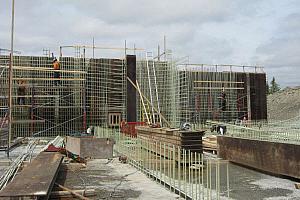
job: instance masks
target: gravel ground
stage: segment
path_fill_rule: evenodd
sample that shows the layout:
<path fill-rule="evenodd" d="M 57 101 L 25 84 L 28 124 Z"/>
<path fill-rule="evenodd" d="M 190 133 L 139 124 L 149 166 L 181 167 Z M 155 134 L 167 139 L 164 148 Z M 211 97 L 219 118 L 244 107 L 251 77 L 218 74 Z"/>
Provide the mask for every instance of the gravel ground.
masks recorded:
<path fill-rule="evenodd" d="M 268 118 L 272 120 L 284 120 L 292 118 L 300 115 L 300 87 L 295 87 L 297 88 L 288 88 L 273 94 L 269 95 L 268 94 L 267 100 L 268 114 Z"/>
<path fill-rule="evenodd" d="M 230 171 L 230 196 L 232 199 L 243 200 L 269 200 L 273 199 L 278 200 L 300 200 L 300 190 L 294 187 L 295 182 L 291 180 L 272 176 L 261 173 L 254 170 L 248 169 L 231 163 L 229 167 Z"/>

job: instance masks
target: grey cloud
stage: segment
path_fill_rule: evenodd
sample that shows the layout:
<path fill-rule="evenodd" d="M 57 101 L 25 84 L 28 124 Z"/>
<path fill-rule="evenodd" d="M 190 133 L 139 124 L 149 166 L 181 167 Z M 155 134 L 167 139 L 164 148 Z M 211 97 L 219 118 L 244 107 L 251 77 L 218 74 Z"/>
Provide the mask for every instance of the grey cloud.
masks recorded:
<path fill-rule="evenodd" d="M 297 78 L 300 74 L 300 69 L 299 71 L 300 63 L 300 59 L 299 55 L 300 51 L 300 26 L 299 22 L 300 18 L 300 13 L 293 13 L 283 18 L 276 32 L 272 38 L 268 41 L 257 48 L 258 59 L 260 59 L 260 62 L 264 64 L 272 76 L 276 76 L 279 81 L 285 86 L 293 86 L 300 85 L 299 79 Z"/>
<path fill-rule="evenodd" d="M 98 0 L 45 0 L 41 1 L 33 0 L 16 0 L 16 7 L 15 48 L 31 54 L 42 55 L 42 48 L 49 48 L 57 54 L 59 45 L 82 44 L 91 44 L 93 36 L 97 45 L 110 46 L 123 46 L 125 38 L 130 48 L 134 44 L 139 47 L 155 51 L 158 43 L 162 44 L 162 37 L 167 34 L 167 46 L 171 49 L 180 57 L 188 55 L 192 62 L 219 64 L 257 64 L 266 66 L 267 72 L 279 77 L 284 66 L 296 67 L 300 61 L 297 56 L 299 49 L 297 45 L 300 41 L 299 14 L 299 1 L 293 0 L 284 1 L 268 0 L 254 0 L 250 1 L 242 0 L 189 0 L 185 1 L 177 0 L 142 0 L 138 1 L 130 0 L 114 0 L 110 1 Z M 0 48 L 9 48 L 10 36 L 10 1 L 0 1 Z M 287 75 L 279 80 L 285 84 L 296 84 L 295 77 Z M 69 54 L 74 54 L 70 49 Z M 279 15 L 285 17 L 280 19 Z"/>

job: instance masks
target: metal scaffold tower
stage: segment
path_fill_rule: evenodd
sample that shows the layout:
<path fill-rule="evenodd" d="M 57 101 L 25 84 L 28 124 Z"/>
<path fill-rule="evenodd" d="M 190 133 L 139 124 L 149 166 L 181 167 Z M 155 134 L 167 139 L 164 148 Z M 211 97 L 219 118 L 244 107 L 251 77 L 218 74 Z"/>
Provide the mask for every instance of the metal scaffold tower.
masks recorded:
<path fill-rule="evenodd" d="M 170 51 L 164 53 L 165 60 L 154 58 L 152 53 L 146 53 L 136 59 L 136 82 L 132 83 L 127 80 L 128 67 L 125 58 L 97 58 L 73 57 L 59 57 L 60 67 L 60 78 L 54 78 L 54 72 L 52 58 L 33 56 L 14 56 L 11 96 L 12 100 L 12 132 L 14 137 L 34 136 L 38 137 L 64 135 L 74 135 L 84 132 L 88 126 L 119 127 L 120 122 L 127 119 L 129 101 L 127 92 L 128 84 L 134 84 L 137 93 L 131 93 L 136 100 L 137 116 L 136 121 L 161 124 L 162 126 L 177 127 L 186 122 L 194 124 L 204 124 L 206 120 L 230 121 L 240 119 L 254 113 L 252 107 L 258 106 L 263 107 L 258 95 L 253 95 L 253 84 L 257 84 L 256 75 L 264 75 L 260 68 L 237 66 L 194 64 L 181 64 L 173 59 L 172 55 Z M 0 56 L 0 119 L 1 125 L 0 134 L 5 135 L 7 123 L 9 76 L 9 56 Z M 260 76 L 259 82 L 265 82 L 264 76 Z M 20 86 L 24 87 L 26 92 L 20 93 Z"/>
<path fill-rule="evenodd" d="M 250 101 L 250 82 L 246 80 L 250 73 L 254 74 L 259 73 L 264 73 L 261 68 L 255 67 L 247 67 L 230 65 L 217 65 L 195 64 L 184 64 L 180 66 L 182 73 L 185 73 L 187 77 L 187 82 L 189 94 L 188 96 L 189 102 L 189 116 L 190 122 L 197 124 L 203 124 L 206 120 L 231 121 L 242 119 L 245 117 L 249 119 L 250 117 L 251 106 Z"/>
<path fill-rule="evenodd" d="M 82 125 L 85 103 L 83 98 L 86 74 L 84 61 L 73 58 L 60 58 L 61 69 L 57 71 L 60 73 L 60 78 L 53 78 L 52 59 L 47 57 L 20 57 L 18 56 L 14 58 L 14 66 L 12 94 L 13 103 L 12 110 L 12 129 L 15 137 L 22 136 L 52 136 L 53 134 L 62 135 L 69 133 L 75 133 L 86 128 Z M 8 58 L 2 56 L 0 67 L 4 71 L 0 81 L 3 89 L 0 94 L 1 98 L 1 108 L 5 108 L 5 104 L 7 97 L 7 85 L 5 82 L 8 75 L 5 63 Z M 20 94 L 20 87 L 24 87 L 25 94 Z M 70 123 L 76 121 L 77 127 L 71 126 Z M 54 82 L 60 82 L 56 86 Z"/>
<path fill-rule="evenodd" d="M 166 57 L 166 61 L 158 61 L 153 58 L 152 53 L 148 52 L 145 57 L 140 58 L 137 62 L 137 80 L 139 84 L 142 95 L 143 94 L 150 100 L 149 104 L 141 102 L 144 99 L 138 96 L 138 119 L 141 121 L 146 121 L 146 116 L 149 116 L 151 123 L 159 123 L 165 125 L 160 116 L 158 112 L 162 114 L 171 125 L 175 127 L 180 125 L 179 124 L 183 121 L 182 116 L 181 104 L 183 104 L 181 100 L 182 94 L 187 91 L 180 92 L 180 81 L 179 72 L 172 61 L 172 55 L 169 53 Z"/>
<path fill-rule="evenodd" d="M 46 57 L 24 56 L 15 56 L 14 59 L 12 87 L 12 137 L 50 137 L 60 135 L 76 135 L 86 131 L 88 126 L 94 126 L 99 125 L 106 126 L 119 126 L 121 120 L 126 119 L 126 65 L 124 59 L 99 59 L 68 57 L 59 57 L 60 69 L 55 71 L 60 73 L 60 78 L 54 78 L 54 74 L 52 58 Z M 0 130 L 0 134 L 4 135 L 6 120 L 6 115 L 8 104 L 8 56 L 0 56 L 0 68 L 1 72 L 0 81 L 1 86 L 0 91 L 0 117 L 2 126 Z M 24 87 L 24 94 L 20 94 L 20 87 Z"/>

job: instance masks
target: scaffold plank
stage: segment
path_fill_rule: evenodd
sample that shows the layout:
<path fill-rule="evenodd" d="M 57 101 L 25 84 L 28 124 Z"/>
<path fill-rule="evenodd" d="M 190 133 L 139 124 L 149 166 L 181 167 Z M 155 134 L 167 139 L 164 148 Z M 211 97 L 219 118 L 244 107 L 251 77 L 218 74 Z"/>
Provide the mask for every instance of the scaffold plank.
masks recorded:
<path fill-rule="evenodd" d="M 221 89 L 230 90 L 243 90 L 246 88 L 242 87 L 194 87 L 194 89 L 203 90 L 211 89 L 216 90 L 223 90 Z"/>
<path fill-rule="evenodd" d="M 33 80 L 38 81 L 38 80 L 41 81 L 56 81 L 54 80 L 59 81 L 83 81 L 87 79 L 77 78 L 13 78 L 13 80 L 22 80 L 26 81 L 27 79 L 27 81 L 31 80 L 35 81 Z"/>
<path fill-rule="evenodd" d="M 19 70 L 34 71 L 41 71 L 54 72 L 54 69 L 52 68 L 36 67 L 19 66 L 13 66 L 14 71 L 15 70 Z M 83 71 L 67 70 L 55 70 L 55 72 L 73 73 L 81 74 L 85 74 L 88 72 Z M 7 68 L 8 70 L 8 66 L 0 66 L 0 68 Z"/>
<path fill-rule="evenodd" d="M 52 152 L 42 152 L 17 175 L 14 180 L 7 185 L 0 193 L 0 197 L 3 198 L 7 197 L 15 199 L 20 199 L 29 198 L 36 199 L 41 198 L 48 199 L 50 193 L 52 189 L 62 161 L 63 157 L 61 154 Z"/>
<path fill-rule="evenodd" d="M 240 84 L 244 84 L 244 82 L 234 81 L 218 81 L 208 80 L 210 81 L 206 80 L 200 80 L 202 81 L 197 80 L 193 82 L 196 83 L 233 83 Z"/>
<path fill-rule="evenodd" d="M 59 95 L 21 95 L 19 96 L 12 96 L 12 98 L 23 97 L 28 98 L 32 97 L 36 98 L 40 98 L 53 97 L 55 98 L 56 96 L 58 99 Z M 0 96 L 0 98 L 8 98 L 8 96 Z"/>
<path fill-rule="evenodd" d="M 14 121 L 11 122 L 15 124 L 19 124 L 34 123 L 45 123 L 45 120 L 16 120 Z"/>

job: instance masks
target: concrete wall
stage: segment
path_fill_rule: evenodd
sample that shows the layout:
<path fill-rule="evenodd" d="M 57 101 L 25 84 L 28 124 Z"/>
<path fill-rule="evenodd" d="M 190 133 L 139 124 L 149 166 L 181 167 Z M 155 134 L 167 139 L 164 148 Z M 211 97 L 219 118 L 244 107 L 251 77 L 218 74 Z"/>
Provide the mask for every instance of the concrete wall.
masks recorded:
<path fill-rule="evenodd" d="M 112 158 L 113 156 L 113 146 L 115 142 L 112 139 L 108 138 L 104 138 L 84 137 L 67 137 L 66 148 L 69 151 L 74 154 L 78 155 L 82 158 L 99 158 L 97 159 Z"/>
<path fill-rule="evenodd" d="M 217 140 L 218 144 L 218 156 L 224 159 L 240 164 L 254 168 L 274 174 L 279 175 L 283 175 L 296 178 L 300 178 L 300 145 L 262 141 L 245 139 L 228 137 L 224 136 L 218 136 Z"/>

